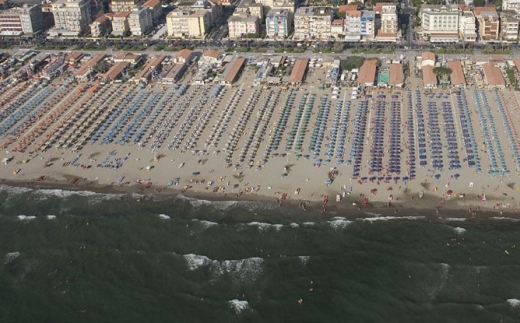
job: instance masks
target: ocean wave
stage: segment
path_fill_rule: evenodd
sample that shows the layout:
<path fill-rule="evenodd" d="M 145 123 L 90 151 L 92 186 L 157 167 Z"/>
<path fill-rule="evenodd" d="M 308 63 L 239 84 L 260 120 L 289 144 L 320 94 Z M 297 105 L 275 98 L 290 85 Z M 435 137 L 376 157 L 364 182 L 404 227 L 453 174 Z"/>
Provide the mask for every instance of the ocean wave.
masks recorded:
<path fill-rule="evenodd" d="M 299 224 L 293 222 L 293 223 L 290 224 L 291 228 L 299 228 Z"/>
<path fill-rule="evenodd" d="M 54 215 L 48 215 L 45 217 L 49 220 L 56 219 L 56 216 Z"/>
<path fill-rule="evenodd" d="M 516 222 L 520 221 L 520 219 L 513 218 L 507 217 L 490 217 L 490 219 L 500 221 L 507 221 Z"/>
<path fill-rule="evenodd" d="M 0 185 L 0 191 L 4 191 L 8 193 L 9 194 L 19 194 L 33 191 L 33 189 L 32 188 L 22 187 L 17 187 L 5 185 Z"/>
<path fill-rule="evenodd" d="M 171 219 L 172 218 L 168 215 L 164 214 L 160 214 L 158 215 L 160 219 L 167 220 Z"/>
<path fill-rule="evenodd" d="M 460 235 L 464 234 L 467 230 L 464 228 L 460 227 L 457 227 L 453 228 L 454 232 Z"/>
<path fill-rule="evenodd" d="M 508 299 L 507 302 L 511 307 L 516 308 L 520 307 L 520 300 L 516 299 Z"/>
<path fill-rule="evenodd" d="M 22 221 L 29 221 L 37 218 L 36 217 L 36 216 L 19 215 L 18 215 L 18 219 Z"/>
<path fill-rule="evenodd" d="M 263 272 L 263 259 L 256 257 L 234 260 L 213 260 L 203 255 L 187 254 L 183 256 L 187 263 L 189 270 L 196 270 L 202 268 L 207 268 L 213 277 L 217 277 L 228 274 L 235 278 L 243 280 L 252 279 L 256 279 L 259 274 Z"/>
<path fill-rule="evenodd" d="M 176 195 L 176 199 L 183 200 L 188 202 L 195 208 L 206 206 L 210 206 L 220 211 L 226 211 L 230 209 L 238 207 L 243 208 L 251 212 L 259 210 L 271 210 L 277 208 L 276 203 L 268 203 L 256 201 L 249 201 L 225 200 L 213 201 L 184 196 L 183 194 Z"/>
<path fill-rule="evenodd" d="M 315 222 L 303 222 L 302 225 L 305 226 L 314 226 L 315 224 Z"/>
<path fill-rule="evenodd" d="M 355 219 L 358 220 L 371 222 L 380 221 L 399 220 L 421 220 L 426 218 L 423 216 L 376 216 L 378 217 L 362 218 Z"/>
<path fill-rule="evenodd" d="M 249 309 L 249 305 L 248 301 L 243 301 L 236 299 L 232 299 L 234 300 L 230 300 L 229 303 L 231 307 L 235 312 L 236 314 L 240 314 L 248 310 Z"/>
<path fill-rule="evenodd" d="M 462 222 L 467 220 L 467 218 L 443 218 L 444 221 L 453 222 Z"/>
<path fill-rule="evenodd" d="M 343 229 L 345 228 L 353 222 L 345 219 L 347 218 L 341 217 L 335 217 L 331 220 L 326 222 L 328 223 L 335 229 Z"/>
<path fill-rule="evenodd" d="M 273 228 L 277 231 L 280 231 L 283 227 L 283 225 L 281 224 L 273 224 L 262 222 L 251 222 L 246 224 L 249 226 L 256 226 L 261 231 L 271 228 Z"/>
<path fill-rule="evenodd" d="M 207 228 L 218 225 L 218 223 L 205 220 L 203 220 L 193 219 L 192 222 L 197 222 L 203 226 L 205 228 Z"/>
<path fill-rule="evenodd" d="M 5 256 L 4 264 L 7 264 L 13 261 L 20 256 L 20 252 L 9 252 L 11 253 L 7 253 Z"/>

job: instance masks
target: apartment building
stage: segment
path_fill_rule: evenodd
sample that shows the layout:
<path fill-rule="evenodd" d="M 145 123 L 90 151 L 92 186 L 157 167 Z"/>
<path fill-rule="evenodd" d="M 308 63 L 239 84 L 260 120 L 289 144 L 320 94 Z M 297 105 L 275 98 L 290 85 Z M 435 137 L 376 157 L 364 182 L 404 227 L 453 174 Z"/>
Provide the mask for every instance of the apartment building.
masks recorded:
<path fill-rule="evenodd" d="M 375 39 L 375 33 L 376 29 L 375 20 L 375 12 L 371 10 L 361 10 L 361 40 L 364 41 L 371 41 Z"/>
<path fill-rule="evenodd" d="M 495 7 L 475 7 L 474 11 L 479 25 L 479 38 L 482 40 L 495 40 L 499 39 L 500 23 L 500 19 Z"/>
<path fill-rule="evenodd" d="M 112 35 L 117 36 L 123 36 L 127 34 L 130 30 L 128 21 L 128 17 L 129 17 L 131 12 L 129 11 L 121 11 L 114 14 L 113 15 L 111 20 L 112 26 Z"/>
<path fill-rule="evenodd" d="M 357 10 L 357 6 L 349 8 L 346 5 L 344 9 L 343 7 L 343 12 L 345 12 L 344 27 L 344 36 L 345 34 L 344 40 L 348 42 L 358 42 L 361 38 L 361 11 Z M 342 10 L 342 6 L 340 6 L 340 10 Z"/>
<path fill-rule="evenodd" d="M 166 20 L 168 35 L 172 37 L 179 37 L 202 38 L 208 31 L 210 27 L 210 12 L 203 10 L 182 9 L 178 10 L 174 10 L 167 15 Z"/>
<path fill-rule="evenodd" d="M 40 5 L 29 5 L 25 4 L 21 7 L 16 7 L 0 12 L 0 35 L 19 35 L 23 34 L 30 35 L 42 30 L 43 26 L 42 10 Z"/>
<path fill-rule="evenodd" d="M 130 32 L 134 36 L 142 36 L 146 34 L 153 26 L 153 22 L 152 13 L 148 7 L 140 7 L 133 10 L 128 17 L 128 23 Z"/>
<path fill-rule="evenodd" d="M 337 40 L 341 40 L 341 42 L 344 38 L 344 19 L 340 18 L 341 19 L 333 19 L 331 23 L 331 37 Z"/>
<path fill-rule="evenodd" d="M 110 34 L 109 33 L 112 29 L 111 18 L 112 18 L 114 14 L 112 13 L 109 13 L 102 15 L 99 17 L 93 22 L 92 22 L 90 26 L 91 34 L 94 37 L 100 37 L 106 35 Z"/>
<path fill-rule="evenodd" d="M 264 21 L 265 18 L 264 13 L 264 8 L 262 4 L 261 3 L 257 3 L 253 0 L 242 0 L 239 4 L 235 9 L 233 13 L 234 16 L 244 16 L 248 15 L 253 16 L 257 16 L 260 21 Z"/>
<path fill-rule="evenodd" d="M 241 37 L 246 38 L 252 37 L 253 38 L 259 37 L 260 29 L 259 24 L 259 20 L 258 16 L 249 15 L 237 16 L 233 15 L 228 20 L 228 37 L 232 39 L 236 39 Z"/>
<path fill-rule="evenodd" d="M 459 28 L 460 8 L 456 5 L 422 5 L 420 10 L 421 24 L 421 30 L 423 37 L 432 42 L 458 42 L 459 38 Z"/>
<path fill-rule="evenodd" d="M 156 25 L 162 13 L 162 4 L 160 0 L 148 0 L 141 6 L 147 8 L 150 10 L 152 17 L 153 24 Z"/>
<path fill-rule="evenodd" d="M 475 16 L 473 12 L 468 10 L 463 10 L 465 11 L 461 11 L 459 21 L 459 38 L 465 42 L 474 42 L 477 40 L 476 25 L 476 20 Z"/>
<path fill-rule="evenodd" d="M 512 10 L 507 10 L 500 13 L 500 24 L 501 28 L 500 33 L 500 37 L 502 40 L 513 41 L 518 41 L 518 37 L 520 20 L 519 14 Z"/>
<path fill-rule="evenodd" d="M 110 3 L 109 8 L 111 12 L 128 11 L 130 11 L 129 12 L 138 7 L 138 2 L 141 0 L 111 0 Z"/>
<path fill-rule="evenodd" d="M 377 3 L 375 7 L 376 21 L 377 28 L 376 35 L 376 40 L 381 41 L 396 41 L 398 37 L 398 29 L 397 8 L 395 4 L 389 3 Z"/>
<path fill-rule="evenodd" d="M 503 0 L 502 3 L 502 10 L 513 10 L 517 12 L 520 12 L 520 0 Z"/>
<path fill-rule="evenodd" d="M 271 9 L 266 16 L 266 23 L 265 21 L 266 29 L 266 36 L 270 38 L 275 38 L 279 37 L 282 38 L 290 36 L 292 22 L 289 10 L 279 9 Z"/>
<path fill-rule="evenodd" d="M 197 0 L 191 7 L 194 11 L 203 10 L 208 11 L 210 14 L 210 25 L 215 26 L 213 25 L 218 25 L 217 24 L 222 17 L 223 13 L 222 8 L 223 7 L 215 2 L 207 0 Z"/>
<path fill-rule="evenodd" d="M 294 39 L 308 39 L 327 40 L 331 38 L 332 9 L 327 7 L 301 7 L 296 10 L 294 17 L 294 24 L 295 28 L 294 35 Z"/>
<path fill-rule="evenodd" d="M 80 33 L 87 32 L 92 21 L 90 7 L 90 0 L 58 0 L 52 4 L 51 8 L 53 15 L 55 24 L 54 33 L 69 36 L 76 36 Z"/>

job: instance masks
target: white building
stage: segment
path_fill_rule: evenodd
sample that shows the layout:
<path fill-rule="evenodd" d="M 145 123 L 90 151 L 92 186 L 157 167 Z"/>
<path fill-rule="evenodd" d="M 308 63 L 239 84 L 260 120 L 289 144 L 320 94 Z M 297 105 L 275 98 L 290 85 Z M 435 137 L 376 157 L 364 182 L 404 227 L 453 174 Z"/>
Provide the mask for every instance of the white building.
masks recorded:
<path fill-rule="evenodd" d="M 475 42 L 477 38 L 476 27 L 476 19 L 474 13 L 471 11 L 461 11 L 461 14 L 459 22 L 459 35 L 461 39 L 465 42 Z"/>
<path fill-rule="evenodd" d="M 148 7 L 139 7 L 138 9 L 134 9 L 128 17 L 128 23 L 130 31 L 133 36 L 142 36 L 148 32 L 153 26 L 153 20 L 152 13 Z"/>
<path fill-rule="evenodd" d="M 506 11 L 502 11 L 500 14 L 500 33 L 501 39 L 510 41 L 514 41 L 518 40 L 519 26 L 520 20 L 518 15 L 515 11 L 510 10 Z"/>
<path fill-rule="evenodd" d="M 375 36 L 376 27 L 375 20 L 376 20 L 375 16 L 375 12 L 371 10 L 362 10 L 361 13 L 361 40 L 369 41 L 374 40 Z"/>
<path fill-rule="evenodd" d="M 167 15 L 166 20 L 168 35 L 172 37 L 179 37 L 202 38 L 209 30 L 211 18 L 210 19 L 211 14 L 205 10 L 197 10 L 186 9 L 182 10 L 174 10 Z"/>
<path fill-rule="evenodd" d="M 513 10 L 519 12 L 520 12 L 520 0 L 503 0 L 502 3 L 502 10 Z"/>
<path fill-rule="evenodd" d="M 331 23 L 331 37 L 332 37 L 337 40 L 344 40 L 345 35 L 344 34 L 344 19 L 333 19 Z"/>
<path fill-rule="evenodd" d="M 259 37 L 259 21 L 258 16 L 253 16 L 246 15 L 242 16 L 231 16 L 228 20 L 228 34 L 229 38 L 235 39 L 240 38 L 255 38 Z"/>
<path fill-rule="evenodd" d="M 361 11 L 357 10 L 353 10 L 351 11 L 346 11 L 345 16 L 344 26 L 345 38 L 344 40 L 350 42 L 358 42 L 361 38 Z"/>
<path fill-rule="evenodd" d="M 294 39 L 307 39 L 326 40 L 330 39 L 331 35 L 332 9 L 328 7 L 301 7 L 296 10 L 294 17 L 294 24 L 295 28 L 294 35 Z"/>
<path fill-rule="evenodd" d="M 39 31 L 43 28 L 43 24 L 42 9 L 40 5 L 29 5 L 25 4 L 21 7 L 15 7 L 4 11 L 0 11 L 0 27 L 1 35 L 10 34 L 10 35 L 19 34 L 33 34 Z"/>
<path fill-rule="evenodd" d="M 380 41 L 396 41 L 398 37 L 398 29 L 397 8 L 395 4 L 387 3 L 377 3 L 375 9 L 376 17 L 376 21 L 378 28 L 376 34 L 376 39 Z"/>
<path fill-rule="evenodd" d="M 123 36 L 129 32 L 130 28 L 129 29 L 128 18 L 131 12 L 127 11 L 121 11 L 114 14 L 113 15 L 111 19 L 112 31 L 112 35 L 117 36 Z"/>
<path fill-rule="evenodd" d="M 421 24 L 423 37 L 428 38 L 432 42 L 458 42 L 459 28 L 460 8 L 456 5 L 422 5 L 420 10 Z"/>
<path fill-rule="evenodd" d="M 291 28 L 292 22 L 289 10 L 271 9 L 266 16 L 266 36 L 270 38 L 281 37 L 279 38 L 288 37 L 291 32 Z"/>
<path fill-rule="evenodd" d="M 55 23 L 55 31 L 60 34 L 64 35 L 77 36 L 77 34 L 87 32 L 92 21 L 90 6 L 90 0 L 58 0 L 52 4 L 52 11 Z"/>

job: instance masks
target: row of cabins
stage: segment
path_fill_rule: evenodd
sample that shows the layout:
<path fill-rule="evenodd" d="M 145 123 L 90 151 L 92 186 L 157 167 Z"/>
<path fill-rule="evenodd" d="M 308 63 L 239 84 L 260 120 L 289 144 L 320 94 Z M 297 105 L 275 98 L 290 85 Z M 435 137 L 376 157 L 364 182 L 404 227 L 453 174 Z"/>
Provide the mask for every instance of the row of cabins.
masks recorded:
<path fill-rule="evenodd" d="M 379 72 L 385 74 L 385 78 L 380 78 L 379 81 L 376 81 L 378 70 L 378 59 L 366 59 L 363 63 L 359 70 L 358 78 L 357 81 L 360 86 L 365 87 L 383 86 L 386 87 L 402 88 L 404 85 L 404 76 L 402 64 L 398 63 L 390 63 L 385 70 Z"/>

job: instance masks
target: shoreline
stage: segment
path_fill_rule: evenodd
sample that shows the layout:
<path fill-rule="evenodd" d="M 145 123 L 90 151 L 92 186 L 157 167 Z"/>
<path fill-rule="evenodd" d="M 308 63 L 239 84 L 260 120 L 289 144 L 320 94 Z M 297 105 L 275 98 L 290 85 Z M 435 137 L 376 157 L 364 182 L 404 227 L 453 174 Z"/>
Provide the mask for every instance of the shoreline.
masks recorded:
<path fill-rule="evenodd" d="M 367 205 L 361 205 L 361 197 L 348 196 L 339 202 L 329 200 L 325 213 L 321 211 L 323 204 L 316 200 L 312 201 L 290 197 L 284 200 L 281 205 L 276 205 L 275 199 L 266 195 L 254 193 L 243 194 L 238 197 L 232 194 L 223 195 L 193 190 L 182 191 L 175 188 L 167 188 L 159 190 L 144 189 L 142 185 L 103 185 L 83 179 L 76 185 L 72 185 L 69 181 L 61 180 L 26 181 L 0 179 L 0 185 L 15 188 L 26 188 L 34 190 L 62 190 L 70 192 L 91 192 L 99 194 L 119 194 L 128 196 L 137 202 L 155 197 L 177 197 L 181 194 L 187 198 L 212 202 L 225 201 L 250 202 L 268 203 L 279 209 L 288 208 L 292 211 L 296 211 L 297 216 L 287 214 L 281 218 L 285 220 L 321 220 L 325 221 L 339 217 L 349 220 L 377 218 L 396 219 L 410 219 L 441 223 L 462 221 L 483 224 L 501 218 L 520 221 L 520 213 L 510 209 L 504 209 L 498 210 L 487 207 L 473 207 L 474 213 L 469 212 L 467 206 L 458 205 L 456 200 L 449 200 L 443 205 L 434 209 L 427 207 L 437 203 L 437 197 L 430 195 L 426 195 L 421 199 L 394 201 L 390 206 L 383 202 L 372 202 Z M 302 210 L 301 203 L 305 203 L 306 212 Z M 420 203 L 425 207 L 415 207 Z M 268 222 L 269 218 L 263 217 Z M 353 205 L 354 201 L 358 205 Z"/>

